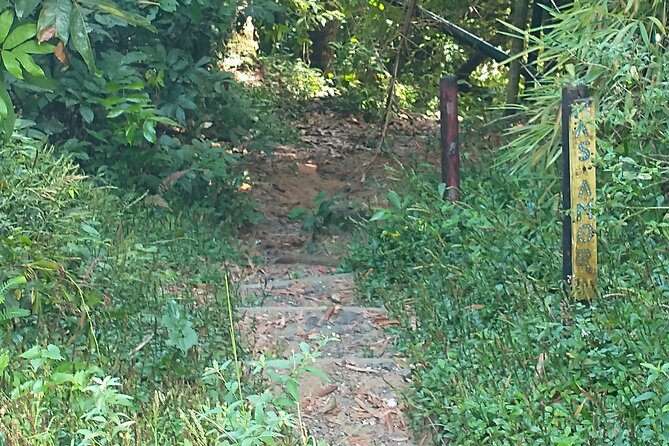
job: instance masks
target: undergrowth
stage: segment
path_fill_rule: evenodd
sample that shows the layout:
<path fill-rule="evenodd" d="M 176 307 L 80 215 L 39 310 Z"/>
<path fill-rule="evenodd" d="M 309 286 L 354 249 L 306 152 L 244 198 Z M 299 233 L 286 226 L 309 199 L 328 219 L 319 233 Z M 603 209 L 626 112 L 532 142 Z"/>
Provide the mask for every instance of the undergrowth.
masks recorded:
<path fill-rule="evenodd" d="M 248 361 L 235 328 L 234 310 L 237 304 L 231 268 L 242 251 L 232 243 L 236 220 L 222 219 L 205 203 L 179 207 L 158 206 L 144 194 L 122 193 L 81 174 L 79 167 L 66 157 L 56 158 L 41 142 L 18 136 L 0 149 L 0 337 L 0 445 L 44 446 L 67 445 L 193 445 L 264 444 L 271 445 L 314 444 L 315 440 L 306 437 L 301 424 L 297 383 L 303 373 L 320 373 L 311 366 L 320 351 L 306 345 L 289 359 Z M 229 218 L 247 219 L 243 213 L 235 211 Z"/>
<path fill-rule="evenodd" d="M 605 154 L 601 159 L 598 216 L 599 260 L 599 296 L 588 304 L 567 299 L 561 290 L 561 223 L 559 177 L 554 174 L 509 176 L 505 166 L 488 161 L 487 166 L 463 171 L 463 201 L 455 205 L 442 199 L 444 189 L 431 171 L 393 171 L 402 193 L 390 192 L 388 208 L 379 210 L 363 230 L 349 257 L 349 266 L 355 270 L 363 299 L 385 305 L 400 322 L 399 348 L 410 357 L 414 367 L 413 382 L 408 396 L 414 427 L 431 432 L 438 444 L 471 445 L 604 445 L 656 445 L 669 443 L 669 251 L 669 223 L 659 180 L 666 174 L 666 165 Z"/>

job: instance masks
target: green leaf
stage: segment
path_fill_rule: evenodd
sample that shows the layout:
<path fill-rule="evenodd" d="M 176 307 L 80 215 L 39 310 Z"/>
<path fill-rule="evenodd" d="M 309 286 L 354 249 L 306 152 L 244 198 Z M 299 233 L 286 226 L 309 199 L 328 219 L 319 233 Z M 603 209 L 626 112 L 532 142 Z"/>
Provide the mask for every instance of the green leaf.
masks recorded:
<path fill-rule="evenodd" d="M 79 110 L 81 115 L 83 119 L 86 123 L 91 123 L 94 119 L 94 113 L 91 107 L 84 105 Z"/>
<path fill-rule="evenodd" d="M 23 79 L 23 75 L 21 67 L 13 51 L 2 51 L 2 55 L 1 55 L 3 63 L 8 72 L 9 72 L 17 78 L 19 79 Z"/>
<path fill-rule="evenodd" d="M 384 210 L 379 210 L 368 220 L 371 222 L 381 220 L 385 217 L 386 213 L 386 211 Z"/>
<path fill-rule="evenodd" d="M 266 362 L 266 366 L 269 368 L 279 369 L 284 370 L 289 370 L 293 368 L 294 362 L 289 360 L 283 359 L 278 359 L 274 360 L 270 360 Z"/>
<path fill-rule="evenodd" d="M 0 296 L 6 291 L 17 287 L 26 283 L 27 281 L 26 276 L 17 276 L 8 280 L 3 283 L 0 283 Z"/>
<path fill-rule="evenodd" d="M 38 40 L 41 42 L 48 40 L 52 37 L 58 37 L 66 45 L 69 40 L 70 18 L 72 10 L 72 5 L 71 0 L 45 0 L 38 20 L 37 29 Z"/>
<path fill-rule="evenodd" d="M 30 40 L 18 45 L 15 49 L 15 51 L 30 54 L 49 54 L 54 52 L 55 46 L 51 44 L 45 43 L 40 43 L 35 40 Z"/>
<path fill-rule="evenodd" d="M 31 56 L 25 53 L 15 53 L 16 58 L 20 63 L 24 70 L 31 75 L 37 77 L 45 77 L 45 73 L 40 66 L 36 64 Z"/>
<path fill-rule="evenodd" d="M 88 234 L 92 236 L 99 237 L 100 235 L 98 231 L 95 228 L 88 224 L 82 222 L 81 226 L 82 230 Z"/>
<path fill-rule="evenodd" d="M 330 382 L 329 378 L 324 372 L 317 368 L 312 366 L 305 366 L 303 370 L 307 373 L 309 373 L 315 376 L 325 382 Z"/>
<path fill-rule="evenodd" d="M 0 312 L 0 320 L 9 320 L 22 318 L 30 315 L 30 311 L 24 308 L 12 307 L 14 308 L 9 308 L 2 312 Z"/>
<path fill-rule="evenodd" d="M 15 9 L 18 20 L 28 16 L 33 12 L 40 2 L 42 0 L 15 0 L 14 5 L 15 3 Z"/>
<path fill-rule="evenodd" d="M 656 393 L 651 391 L 647 391 L 636 397 L 632 399 L 632 403 L 636 404 L 637 403 L 652 399 L 656 396 Z"/>
<path fill-rule="evenodd" d="M 47 349 L 43 350 L 43 357 L 44 357 L 55 360 L 62 360 L 63 358 L 61 355 L 59 347 L 56 346 L 52 344 L 47 345 Z"/>
<path fill-rule="evenodd" d="M 305 215 L 307 211 L 306 208 L 305 208 L 301 206 L 297 206 L 290 210 L 288 217 L 292 220 L 295 220 L 300 218 Z"/>
<path fill-rule="evenodd" d="M 153 122 L 149 120 L 146 120 L 143 125 L 143 135 L 146 140 L 152 143 L 156 143 L 156 130 Z"/>
<path fill-rule="evenodd" d="M 5 118 L 7 116 L 8 110 L 7 105 L 4 101 L 0 100 L 0 120 Z"/>
<path fill-rule="evenodd" d="M 394 191 L 390 191 L 388 194 L 388 199 L 391 204 L 396 208 L 401 209 L 401 201 L 399 195 Z"/>
<path fill-rule="evenodd" d="M 313 216 L 307 216 L 309 217 L 305 218 L 302 225 L 304 230 L 310 230 L 316 225 L 317 221 L 317 219 Z"/>
<path fill-rule="evenodd" d="M 19 26 L 14 29 L 7 37 L 3 44 L 3 49 L 10 50 L 32 38 L 36 35 L 37 31 L 37 26 L 33 23 L 28 23 Z"/>
<path fill-rule="evenodd" d="M 0 81 L 0 99 L 5 105 L 7 109 L 7 113 L 3 120 L 2 119 L 3 132 L 5 139 L 8 139 L 13 133 L 16 120 L 16 115 L 14 110 L 12 101 L 7 90 Z"/>
<path fill-rule="evenodd" d="M 440 183 L 438 187 L 438 193 L 441 198 L 444 198 L 445 193 L 447 185 L 444 183 Z"/>
<path fill-rule="evenodd" d="M 40 355 L 41 349 L 38 345 L 35 345 L 20 355 L 18 356 L 21 358 L 29 360 L 37 358 Z"/>
<path fill-rule="evenodd" d="M 34 269 L 38 269 L 44 271 L 57 271 L 61 269 L 61 264 L 52 260 L 42 259 L 43 260 L 38 260 L 27 264 L 27 266 Z"/>
<path fill-rule="evenodd" d="M 7 353 L 3 353 L 0 357 L 0 378 L 5 370 L 9 363 L 9 356 Z"/>
<path fill-rule="evenodd" d="M 7 10 L 0 15 L 0 42 L 4 42 L 10 30 L 14 20 L 14 15 L 11 10 Z"/>
<path fill-rule="evenodd" d="M 72 34 L 72 43 L 74 47 L 79 53 L 83 59 L 91 73 L 95 73 L 96 71 L 94 54 L 92 48 L 88 34 L 88 29 L 82 13 L 81 8 L 78 4 L 74 4 L 72 10 L 71 18 L 70 19 L 71 25 L 70 29 Z"/>
<path fill-rule="evenodd" d="M 292 400 L 296 402 L 300 401 L 300 398 L 298 384 L 296 380 L 291 379 L 287 382 L 285 386 L 285 390 Z"/>
<path fill-rule="evenodd" d="M 127 143 L 131 143 L 134 139 L 136 132 L 138 129 L 138 125 L 135 121 L 128 126 L 125 133 Z"/>

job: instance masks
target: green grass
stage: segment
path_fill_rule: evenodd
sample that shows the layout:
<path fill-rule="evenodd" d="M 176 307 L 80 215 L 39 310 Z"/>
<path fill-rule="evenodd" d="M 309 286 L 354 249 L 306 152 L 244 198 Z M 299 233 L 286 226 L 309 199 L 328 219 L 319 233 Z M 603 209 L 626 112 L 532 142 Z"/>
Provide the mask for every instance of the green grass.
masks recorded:
<path fill-rule="evenodd" d="M 208 209 L 195 204 L 176 211 L 151 206 L 138 194 L 130 195 L 96 185 L 94 180 L 80 175 L 77 166 L 26 139 L 0 148 L 0 300 L 0 334 L 4 338 L 0 353 L 0 445 L 188 445 L 231 444 L 304 445 L 316 443 L 302 435 L 296 382 L 303 373 L 319 373 L 309 367 L 320 351 L 306 347 L 289 361 L 266 360 L 247 361 L 239 334 L 234 331 L 236 296 L 230 270 L 243 251 L 232 243 L 235 222 L 222 222 Z"/>
<path fill-rule="evenodd" d="M 471 445 L 544 445 L 666 444 L 669 439 L 669 261 L 667 229 L 653 203 L 662 192 L 654 181 L 626 183 L 618 173 L 625 170 L 625 160 L 604 156 L 600 167 L 599 240 L 600 249 L 598 297 L 589 305 L 569 300 L 561 290 L 561 224 L 558 176 L 521 173 L 513 177 L 489 155 L 486 167 L 464 169 L 463 202 L 456 205 L 441 199 L 436 177 L 430 168 L 415 172 L 394 172 L 403 194 L 389 193 L 391 207 L 376 214 L 375 220 L 362 230 L 349 258 L 349 266 L 358 272 L 362 299 L 385 305 L 400 322 L 399 346 L 414 364 L 413 384 L 407 396 L 414 427 L 431 433 L 438 444 Z"/>

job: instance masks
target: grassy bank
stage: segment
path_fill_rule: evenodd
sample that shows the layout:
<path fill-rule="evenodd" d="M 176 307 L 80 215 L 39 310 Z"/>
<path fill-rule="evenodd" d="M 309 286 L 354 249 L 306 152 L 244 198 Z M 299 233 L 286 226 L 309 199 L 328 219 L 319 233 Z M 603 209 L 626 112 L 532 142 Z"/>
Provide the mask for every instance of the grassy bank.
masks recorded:
<path fill-rule="evenodd" d="M 495 157 L 489 154 L 484 166 L 464 169 L 463 202 L 455 205 L 440 198 L 443 191 L 433 170 L 395 171 L 399 193 L 389 192 L 390 208 L 381 210 L 363 230 L 349 260 L 357 275 L 362 297 L 387 306 L 400 321 L 399 343 L 415 365 L 409 398 L 415 427 L 431 432 L 439 444 L 476 445 L 486 444 L 541 445 L 666 444 L 669 440 L 669 261 L 666 211 L 656 207 L 663 194 L 657 184 L 658 164 L 638 164 L 628 158 L 605 154 L 600 169 L 598 233 L 600 250 L 598 296 L 590 305 L 566 299 L 561 290 L 561 243 L 559 175 L 509 175 L 506 165 L 495 165 Z"/>

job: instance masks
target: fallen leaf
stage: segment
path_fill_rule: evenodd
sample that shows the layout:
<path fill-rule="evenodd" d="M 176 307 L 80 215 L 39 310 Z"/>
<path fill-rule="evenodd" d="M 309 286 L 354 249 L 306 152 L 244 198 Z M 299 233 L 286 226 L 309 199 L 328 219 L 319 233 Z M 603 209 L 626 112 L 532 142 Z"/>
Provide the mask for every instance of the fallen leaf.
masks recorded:
<path fill-rule="evenodd" d="M 593 403 L 595 402 L 595 398 L 588 392 L 581 387 L 581 386 L 577 384 L 577 386 L 582 394 Z"/>
<path fill-rule="evenodd" d="M 542 375 L 544 372 L 544 364 L 547 358 L 547 354 L 543 353 L 539 355 L 539 357 L 537 363 L 535 367 L 536 373 L 538 375 Z"/>
<path fill-rule="evenodd" d="M 314 395 L 314 397 L 319 398 L 326 396 L 332 393 L 338 389 L 338 385 L 330 385 L 322 388 L 317 391 Z"/>
<path fill-rule="evenodd" d="M 464 307 L 464 309 L 473 310 L 479 310 L 485 308 L 485 305 L 479 304 L 474 304 Z"/>
<path fill-rule="evenodd" d="M 64 67 L 64 71 L 70 67 L 69 55 L 68 57 L 66 50 L 62 41 L 59 41 L 54 50 L 54 54 L 55 56 L 61 63 Z"/>
<path fill-rule="evenodd" d="M 375 373 L 378 372 L 370 367 L 368 367 L 364 368 L 353 365 L 354 364 L 345 363 L 345 365 L 344 365 L 347 369 L 359 372 L 370 373 Z"/>
<path fill-rule="evenodd" d="M 353 446 L 368 446 L 369 444 L 369 439 L 366 437 L 362 436 L 359 436 L 355 437 L 349 437 L 348 440 L 349 444 Z"/>
<path fill-rule="evenodd" d="M 379 326 L 382 327 L 386 327 L 395 325 L 399 325 L 400 323 L 398 320 L 394 319 L 390 319 L 386 317 L 382 316 L 374 318 L 374 323 Z"/>
<path fill-rule="evenodd" d="M 152 207 L 159 207 L 167 209 L 171 209 L 168 203 L 164 198 L 159 195 L 148 195 L 144 200 L 145 205 Z"/>
<path fill-rule="evenodd" d="M 333 315 L 340 311 L 341 307 L 339 305 L 335 305 L 328 308 L 323 319 L 325 321 L 329 321 Z"/>
<path fill-rule="evenodd" d="M 337 409 L 338 409 L 338 405 L 336 399 L 333 397 L 327 399 L 326 403 L 322 409 L 321 410 L 321 414 L 326 414 L 331 413 Z"/>

